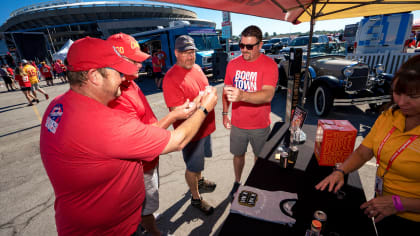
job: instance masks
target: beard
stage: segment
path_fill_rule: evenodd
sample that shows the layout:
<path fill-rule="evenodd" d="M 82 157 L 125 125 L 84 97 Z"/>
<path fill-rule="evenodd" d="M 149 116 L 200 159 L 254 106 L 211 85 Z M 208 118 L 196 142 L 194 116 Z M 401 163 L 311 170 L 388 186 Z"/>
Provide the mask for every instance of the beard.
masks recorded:
<path fill-rule="evenodd" d="M 242 55 L 245 61 L 246 60 L 250 60 L 251 58 L 251 54 L 249 53 L 242 53 Z"/>

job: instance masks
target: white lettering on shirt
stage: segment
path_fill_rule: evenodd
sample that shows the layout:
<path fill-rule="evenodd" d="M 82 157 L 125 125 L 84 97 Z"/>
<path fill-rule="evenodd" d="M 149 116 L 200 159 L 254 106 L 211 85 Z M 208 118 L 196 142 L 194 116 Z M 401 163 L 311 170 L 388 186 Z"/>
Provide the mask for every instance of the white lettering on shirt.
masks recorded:
<path fill-rule="evenodd" d="M 253 92 L 257 91 L 257 84 L 258 72 L 254 72 L 237 70 L 235 74 L 234 83 L 235 83 L 235 87 L 248 92 Z"/>

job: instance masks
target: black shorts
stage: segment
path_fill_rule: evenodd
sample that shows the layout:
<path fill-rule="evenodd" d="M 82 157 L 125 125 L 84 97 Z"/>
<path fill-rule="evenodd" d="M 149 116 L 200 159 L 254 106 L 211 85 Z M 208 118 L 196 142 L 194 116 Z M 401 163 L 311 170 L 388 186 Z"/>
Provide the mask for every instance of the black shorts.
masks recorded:
<path fill-rule="evenodd" d="M 5 83 L 8 84 L 12 84 L 13 83 L 11 77 L 7 76 L 3 76 L 5 77 L 2 77 Z"/>
<path fill-rule="evenodd" d="M 21 87 L 21 91 L 31 91 L 31 87 Z"/>
<path fill-rule="evenodd" d="M 48 81 L 52 81 L 54 79 L 51 77 L 46 77 L 45 80 Z"/>

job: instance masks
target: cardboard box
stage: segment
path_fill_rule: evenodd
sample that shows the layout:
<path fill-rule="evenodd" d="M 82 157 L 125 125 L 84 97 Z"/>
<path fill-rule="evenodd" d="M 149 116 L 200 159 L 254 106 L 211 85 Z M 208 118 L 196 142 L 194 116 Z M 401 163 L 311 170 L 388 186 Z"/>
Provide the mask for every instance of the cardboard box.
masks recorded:
<path fill-rule="evenodd" d="M 318 120 L 318 125 L 316 135 L 314 152 L 320 166 L 333 166 L 337 163 L 342 162 L 353 152 L 356 138 L 357 134 L 357 131 L 351 123 L 347 120 Z"/>

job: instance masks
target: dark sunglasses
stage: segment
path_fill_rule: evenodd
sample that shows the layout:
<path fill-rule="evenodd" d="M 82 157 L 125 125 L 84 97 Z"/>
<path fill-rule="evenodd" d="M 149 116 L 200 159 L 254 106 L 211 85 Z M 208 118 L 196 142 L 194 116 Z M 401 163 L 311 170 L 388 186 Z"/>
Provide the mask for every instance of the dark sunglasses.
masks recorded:
<path fill-rule="evenodd" d="M 261 42 L 258 42 L 254 44 L 246 44 L 240 43 L 239 45 L 240 49 L 244 49 L 246 47 L 247 50 L 252 50 L 254 47 L 255 46 L 259 44 Z"/>

